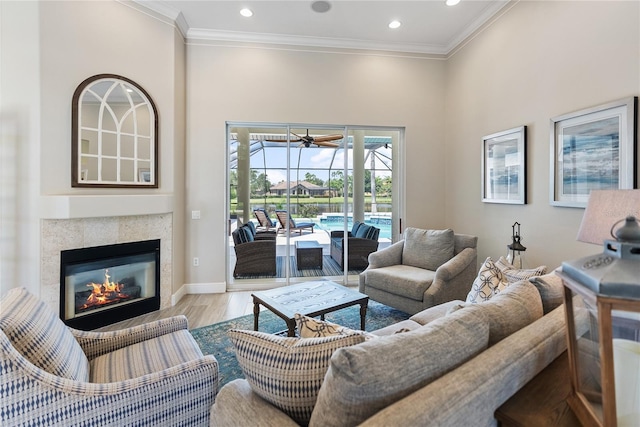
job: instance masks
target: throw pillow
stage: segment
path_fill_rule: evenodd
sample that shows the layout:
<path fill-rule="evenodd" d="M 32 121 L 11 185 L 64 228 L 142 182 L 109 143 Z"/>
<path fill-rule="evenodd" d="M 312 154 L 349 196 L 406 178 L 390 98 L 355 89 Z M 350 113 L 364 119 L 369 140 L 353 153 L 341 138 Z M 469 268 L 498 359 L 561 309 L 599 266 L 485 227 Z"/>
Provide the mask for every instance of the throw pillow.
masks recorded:
<path fill-rule="evenodd" d="M 410 228 L 405 229 L 404 238 L 404 243 L 402 255 L 402 264 L 433 271 L 452 258 L 454 254 L 455 245 L 454 234 L 453 230 L 449 229 L 443 230 L 426 230 L 408 227 Z"/>
<path fill-rule="evenodd" d="M 513 283 L 533 277 L 540 276 L 546 273 L 547 267 L 543 265 L 536 268 L 530 269 L 517 269 L 503 257 L 500 257 L 496 264 L 497 266 L 502 272 L 509 283 Z"/>
<path fill-rule="evenodd" d="M 553 272 L 544 275 L 533 277 L 528 280 L 535 286 L 540 294 L 542 301 L 544 314 L 546 314 L 564 303 L 564 286 L 561 278 Z"/>
<path fill-rule="evenodd" d="M 241 243 L 246 243 L 254 241 L 254 236 L 250 229 L 245 224 L 238 229 L 238 236 Z"/>
<path fill-rule="evenodd" d="M 363 223 L 362 223 L 358 221 L 354 221 L 351 231 L 351 235 L 354 236 L 355 236 L 358 230 Z"/>
<path fill-rule="evenodd" d="M 509 285 L 502 272 L 494 263 L 490 257 L 488 257 L 480 268 L 479 273 L 472 285 L 472 289 L 468 294 L 466 300 L 467 303 L 477 303 L 487 301 L 493 296 L 498 294 Z"/>
<path fill-rule="evenodd" d="M 372 240 L 377 240 L 380 230 L 376 227 L 364 224 L 361 224 L 356 232 L 355 237 L 367 239 Z"/>
<path fill-rule="evenodd" d="M 535 287 L 527 281 L 520 281 L 507 287 L 499 294 L 495 296 L 488 301 L 481 304 L 466 304 L 460 312 L 471 311 L 471 312 L 480 311 L 484 313 L 489 320 L 490 331 L 489 342 L 489 347 L 508 336 L 542 317 L 543 313 L 542 301 L 538 292 Z"/>
<path fill-rule="evenodd" d="M 319 393 L 316 406 L 311 419 L 311 426 L 354 426 L 360 424 L 382 409 L 402 399 L 471 359 L 487 348 L 489 332 L 488 320 L 483 313 L 463 310 L 408 332 L 386 335 L 359 345 L 339 349 L 334 354 Z"/>
<path fill-rule="evenodd" d="M 228 334 L 235 348 L 237 358 L 245 377 L 254 392 L 286 413 L 298 423 L 306 425 L 309 421 L 316 402 L 318 393 L 329 365 L 329 361 L 335 350 L 364 342 L 364 336 L 359 334 L 306 339 L 283 337 L 261 332 L 241 330 L 230 330 Z"/>
<path fill-rule="evenodd" d="M 72 380 L 84 382 L 89 382 L 89 362 L 84 352 L 70 330 L 45 303 L 24 288 L 14 288 L 9 291 L 0 303 L 0 328 L 6 335 L 16 350 L 32 363 L 51 374 Z"/>
<path fill-rule="evenodd" d="M 331 322 L 320 320 L 297 313 L 294 316 L 298 332 L 301 338 L 313 338 L 333 336 L 342 336 L 360 334 L 364 336 L 366 340 L 377 338 L 377 336 L 364 331 L 350 329 Z"/>

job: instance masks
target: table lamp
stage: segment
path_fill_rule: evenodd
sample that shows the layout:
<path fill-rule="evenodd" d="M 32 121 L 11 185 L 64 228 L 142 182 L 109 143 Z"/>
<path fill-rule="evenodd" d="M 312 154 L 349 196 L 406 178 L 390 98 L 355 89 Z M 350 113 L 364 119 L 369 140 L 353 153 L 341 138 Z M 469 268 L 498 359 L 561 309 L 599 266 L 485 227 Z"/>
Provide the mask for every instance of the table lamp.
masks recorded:
<path fill-rule="evenodd" d="M 558 272 L 565 286 L 564 297 L 567 326 L 567 341 L 572 392 L 569 398 L 569 405 L 584 426 L 640 426 L 640 227 L 638 221 L 640 217 L 640 190 L 593 190 L 590 195 L 578 235 L 578 240 L 605 246 L 603 253 L 562 263 L 562 271 Z"/>

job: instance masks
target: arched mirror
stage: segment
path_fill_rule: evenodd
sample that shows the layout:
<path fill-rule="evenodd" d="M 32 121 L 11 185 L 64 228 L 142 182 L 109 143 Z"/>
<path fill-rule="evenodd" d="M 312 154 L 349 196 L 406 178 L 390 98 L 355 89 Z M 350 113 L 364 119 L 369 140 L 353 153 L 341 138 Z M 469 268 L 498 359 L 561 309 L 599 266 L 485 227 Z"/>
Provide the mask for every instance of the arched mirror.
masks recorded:
<path fill-rule="evenodd" d="M 158 187 L 158 171 L 157 110 L 152 100 L 145 90 L 133 81 L 121 76 L 109 74 L 102 74 L 88 78 L 79 85 L 73 95 L 72 116 L 72 187 Z"/>

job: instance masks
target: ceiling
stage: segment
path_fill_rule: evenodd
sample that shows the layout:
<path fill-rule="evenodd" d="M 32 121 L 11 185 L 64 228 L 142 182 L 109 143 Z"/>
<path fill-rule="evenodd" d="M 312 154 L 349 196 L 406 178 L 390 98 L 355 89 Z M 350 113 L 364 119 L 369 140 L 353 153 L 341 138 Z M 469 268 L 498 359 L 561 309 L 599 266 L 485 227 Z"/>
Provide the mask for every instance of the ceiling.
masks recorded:
<path fill-rule="evenodd" d="M 209 1 L 197 0 L 135 0 L 135 6 L 174 21 L 188 41 L 201 40 L 268 43 L 273 44 L 375 50 L 443 55 L 447 55 L 469 36 L 499 12 L 511 0 L 463 0 L 456 6 L 446 6 L 444 0 L 385 1 L 381 0 L 331 0 L 322 2 L 331 6 L 327 12 L 316 12 L 312 6 L 315 1 L 307 0 Z M 239 10 L 245 7 L 253 10 L 253 16 L 248 18 L 241 16 Z M 390 29 L 388 25 L 391 20 L 399 20 L 402 25 L 396 29 Z"/>

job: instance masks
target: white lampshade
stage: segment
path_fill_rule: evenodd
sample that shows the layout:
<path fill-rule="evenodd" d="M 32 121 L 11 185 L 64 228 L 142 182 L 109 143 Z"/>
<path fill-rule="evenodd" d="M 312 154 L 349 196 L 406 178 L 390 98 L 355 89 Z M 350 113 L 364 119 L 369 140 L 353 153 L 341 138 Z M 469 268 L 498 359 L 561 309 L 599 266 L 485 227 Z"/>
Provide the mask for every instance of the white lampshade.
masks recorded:
<path fill-rule="evenodd" d="M 640 190 L 592 190 L 590 194 L 587 206 L 585 210 L 578 234 L 577 240 L 587 243 L 602 245 L 605 240 L 612 239 L 611 233 L 611 229 L 614 224 L 619 221 L 630 215 L 640 218 Z"/>

